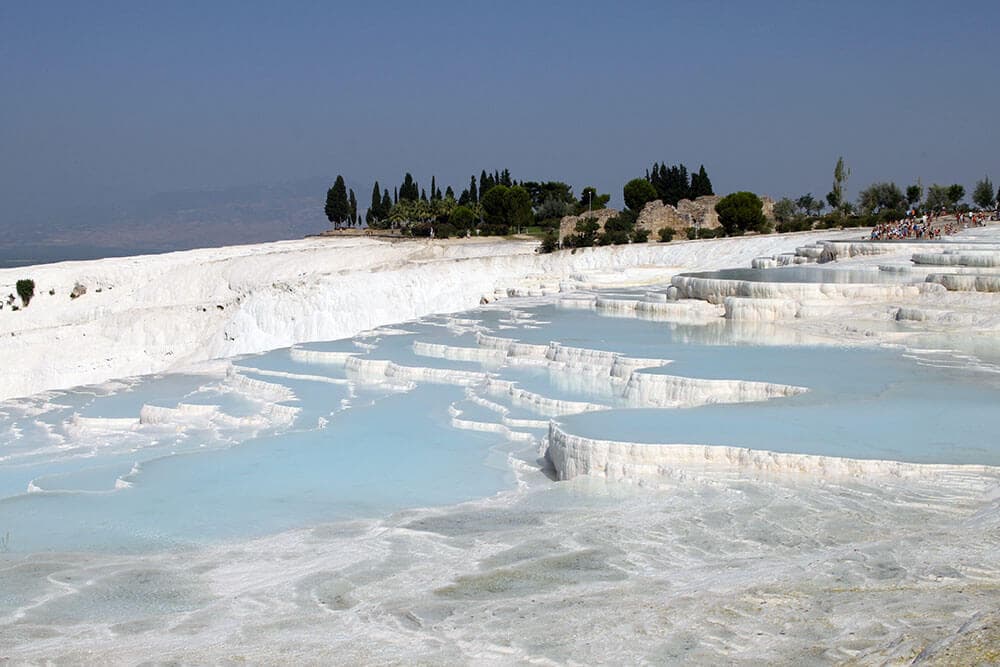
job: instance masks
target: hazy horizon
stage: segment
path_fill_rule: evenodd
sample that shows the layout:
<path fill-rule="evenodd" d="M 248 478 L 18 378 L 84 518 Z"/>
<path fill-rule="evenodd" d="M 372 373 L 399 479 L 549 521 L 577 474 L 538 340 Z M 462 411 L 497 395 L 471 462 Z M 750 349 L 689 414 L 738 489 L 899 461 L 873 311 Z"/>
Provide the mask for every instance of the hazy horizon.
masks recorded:
<path fill-rule="evenodd" d="M 392 189 L 409 170 L 426 189 L 432 176 L 459 191 L 482 169 L 509 169 L 517 180 L 565 180 L 578 191 L 591 184 L 621 204 L 621 186 L 656 161 L 706 167 L 718 193 L 747 189 L 772 196 L 826 195 L 838 155 L 852 168 L 848 195 L 873 181 L 960 183 L 968 190 L 994 167 L 1000 143 L 990 123 L 1000 97 L 988 55 L 990 30 L 1000 22 L 998 3 L 968 2 L 946 8 L 929 2 L 839 3 L 756 3 L 753 7 L 710 2 L 644 3 L 508 3 L 499 7 L 455 2 L 423 7 L 392 3 L 349 7 L 307 2 L 288 7 L 268 3 L 148 4 L 5 3 L 0 9 L 0 85 L 9 94 L 1 110 L 0 227 L 17 231 L 35 229 L 68 212 L 126 207 L 159 194 L 332 181 L 340 173 L 354 186 L 361 207 L 367 206 L 373 180 Z"/>

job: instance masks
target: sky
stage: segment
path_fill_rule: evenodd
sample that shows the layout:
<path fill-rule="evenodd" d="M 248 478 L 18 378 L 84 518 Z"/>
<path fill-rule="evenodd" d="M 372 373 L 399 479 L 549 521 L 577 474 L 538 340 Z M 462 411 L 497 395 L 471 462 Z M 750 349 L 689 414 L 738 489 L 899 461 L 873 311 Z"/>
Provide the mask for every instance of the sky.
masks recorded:
<path fill-rule="evenodd" d="M 968 191 L 985 173 L 1000 182 L 998 38 L 1000 1 L 964 1 L 655 2 L 182 2 L 64 2 L 4 0 L 0 6 L 0 221 L 11 224 L 80 207 L 113 204 L 162 192 L 346 176 L 366 206 L 373 179 L 391 187 L 409 170 L 426 188 L 432 175 L 460 191 L 480 169 L 508 168 L 517 180 L 565 180 L 578 191 L 591 184 L 621 201 L 621 186 L 656 161 L 706 167 L 718 194 L 745 189 L 773 196 L 826 195 L 838 155 L 852 168 L 848 194 L 874 181 L 963 183 Z"/>

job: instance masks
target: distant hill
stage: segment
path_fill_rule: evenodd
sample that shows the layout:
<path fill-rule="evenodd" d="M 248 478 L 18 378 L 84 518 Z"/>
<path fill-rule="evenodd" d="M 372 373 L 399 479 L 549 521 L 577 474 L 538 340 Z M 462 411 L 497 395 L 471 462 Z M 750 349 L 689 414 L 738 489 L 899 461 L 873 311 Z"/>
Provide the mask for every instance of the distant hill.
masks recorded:
<path fill-rule="evenodd" d="M 289 183 L 161 193 L 115 207 L 97 207 L 77 209 L 58 215 L 0 228 L 0 267 L 30 263 L 188 249 L 198 247 L 245 244 L 300 238 L 330 228 L 323 211 L 327 179 L 314 178 Z"/>

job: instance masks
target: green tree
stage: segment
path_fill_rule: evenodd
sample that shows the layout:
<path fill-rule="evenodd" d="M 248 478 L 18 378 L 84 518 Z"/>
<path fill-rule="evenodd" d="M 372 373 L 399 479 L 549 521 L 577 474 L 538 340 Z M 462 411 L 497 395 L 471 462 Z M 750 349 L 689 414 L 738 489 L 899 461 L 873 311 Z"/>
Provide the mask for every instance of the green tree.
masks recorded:
<path fill-rule="evenodd" d="M 748 231 L 767 232 L 767 221 L 762 210 L 763 203 L 758 196 L 751 192 L 741 191 L 723 197 L 716 205 L 715 209 L 719 217 L 720 224 L 729 236 L 742 235 Z"/>
<path fill-rule="evenodd" d="M 357 205 L 357 200 L 353 189 L 349 189 L 349 210 L 350 208 L 349 219 L 350 225 L 353 226 L 358 222 Z"/>
<path fill-rule="evenodd" d="M 484 213 L 484 222 L 489 226 L 492 233 L 506 234 L 512 228 L 521 228 L 530 225 L 533 220 L 533 215 L 530 196 L 527 190 L 520 186 L 509 187 L 502 184 L 492 186 L 481 199 Z"/>
<path fill-rule="evenodd" d="M 988 176 L 977 182 L 973 190 L 972 198 L 974 203 L 981 209 L 989 209 L 993 207 L 996 200 L 994 194 L 993 185 Z"/>
<path fill-rule="evenodd" d="M 519 230 L 531 225 L 534 219 L 531 199 L 530 195 L 526 189 L 520 186 L 515 185 L 508 188 L 506 196 L 506 206 L 508 218 L 508 225 Z M 509 180 L 509 175 L 505 169 L 506 178 Z"/>
<path fill-rule="evenodd" d="M 691 183 L 686 166 L 682 164 L 670 166 L 654 163 L 649 180 L 656 190 L 659 197 L 664 203 L 676 206 L 681 199 L 693 198 Z M 699 183 L 699 190 L 703 187 Z M 708 187 L 711 187 L 709 182 Z"/>
<path fill-rule="evenodd" d="M 798 217 L 798 208 L 797 203 L 786 196 L 776 202 L 773 208 L 773 214 L 776 220 L 783 223 L 790 222 Z"/>
<path fill-rule="evenodd" d="M 591 186 L 588 186 L 583 189 L 580 199 L 576 205 L 578 215 L 587 212 L 604 209 L 610 200 L 610 194 L 598 194 L 597 189 Z"/>
<path fill-rule="evenodd" d="M 907 186 L 905 196 L 908 207 L 915 207 L 921 200 L 923 196 L 923 188 L 919 183 L 918 184 Z"/>
<path fill-rule="evenodd" d="M 965 196 L 965 189 L 962 185 L 954 184 L 948 187 L 948 199 L 951 206 L 953 208 L 957 206 Z"/>
<path fill-rule="evenodd" d="M 406 172 L 403 183 L 399 188 L 398 193 L 398 199 L 402 200 L 417 201 L 420 197 L 420 191 L 418 185 L 414 180 L 410 173 Z"/>
<path fill-rule="evenodd" d="M 889 210 L 898 210 L 903 208 L 905 198 L 901 190 L 894 182 L 878 182 L 871 185 L 860 192 L 858 198 L 859 209 L 863 214 L 868 215 Z"/>
<path fill-rule="evenodd" d="M 381 203 L 381 191 L 378 181 L 375 181 L 372 192 L 371 198 L 371 202 L 366 213 L 365 218 L 366 223 L 370 226 L 382 218 L 380 213 Z"/>
<path fill-rule="evenodd" d="M 843 196 L 847 181 L 850 175 L 850 170 L 845 164 L 842 156 L 839 157 L 834 170 L 834 179 L 832 189 L 826 198 L 827 202 L 834 211 L 839 210 L 843 213 L 847 212 L 845 207 L 848 203 Z"/>
<path fill-rule="evenodd" d="M 711 182 L 703 165 L 701 165 L 698 172 L 691 175 L 689 198 L 694 199 L 700 196 L 710 195 L 714 194 Z"/>
<path fill-rule="evenodd" d="M 348 198 L 346 185 L 342 176 L 338 175 L 332 187 L 328 190 L 326 199 L 325 212 L 327 219 L 333 224 L 335 229 L 339 229 L 340 225 L 346 221 L 350 215 L 350 206 Z"/>
<path fill-rule="evenodd" d="M 475 213 L 468 206 L 459 205 L 454 208 L 449 216 L 448 220 L 457 230 L 465 230 L 470 229 L 475 225 L 476 219 Z"/>
<path fill-rule="evenodd" d="M 506 186 L 496 185 L 487 190 L 481 197 L 480 201 L 483 207 L 485 223 L 492 226 L 507 226 L 506 196 L 508 189 Z"/>
<path fill-rule="evenodd" d="M 545 199 L 535 210 L 535 216 L 540 224 L 558 224 L 559 219 L 571 213 L 570 205 L 563 201 L 553 198 Z"/>
<path fill-rule="evenodd" d="M 927 188 L 925 206 L 932 211 L 936 211 L 945 208 L 949 205 L 950 201 L 949 197 L 948 186 L 933 184 Z"/>
<path fill-rule="evenodd" d="M 824 205 L 822 201 L 814 198 L 810 192 L 796 199 L 795 205 L 807 216 L 818 215 Z"/>
<path fill-rule="evenodd" d="M 656 190 L 650 182 L 642 178 L 631 179 L 624 187 L 623 192 L 624 200 L 627 207 L 637 213 L 641 211 L 645 204 L 658 198 Z"/>
<path fill-rule="evenodd" d="M 575 198 L 572 192 L 572 187 L 563 182 L 554 181 L 540 182 L 529 181 L 521 184 L 528 191 L 531 196 L 533 205 L 536 208 L 541 207 L 546 201 L 553 200 L 560 201 L 569 204 L 575 203 Z"/>

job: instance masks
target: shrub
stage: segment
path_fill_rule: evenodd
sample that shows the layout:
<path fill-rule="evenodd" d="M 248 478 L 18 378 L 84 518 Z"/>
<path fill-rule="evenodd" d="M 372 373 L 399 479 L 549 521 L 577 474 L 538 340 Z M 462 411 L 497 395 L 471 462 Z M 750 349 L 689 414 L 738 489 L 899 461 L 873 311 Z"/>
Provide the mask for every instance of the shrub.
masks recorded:
<path fill-rule="evenodd" d="M 691 226 L 685 228 L 685 234 L 687 239 L 693 239 L 697 238 L 697 227 Z"/>
<path fill-rule="evenodd" d="M 702 228 L 697 231 L 697 237 L 700 239 L 711 239 L 721 235 L 720 232 L 723 230 L 719 229 Z"/>
<path fill-rule="evenodd" d="M 805 219 L 798 219 L 795 218 L 779 222 L 776 227 L 776 231 L 780 233 L 785 233 L 807 231 L 812 229 L 812 221 Z"/>
<path fill-rule="evenodd" d="M 433 227 L 435 237 L 445 239 L 459 235 L 457 229 L 452 224 L 446 223 L 439 223 Z"/>
<path fill-rule="evenodd" d="M 21 280 L 18 280 L 16 284 L 16 290 L 22 301 L 24 307 L 28 307 L 30 300 L 34 297 L 35 284 L 33 280 L 29 279 L 25 279 Z"/>
<path fill-rule="evenodd" d="M 634 243 L 647 243 L 649 235 L 649 229 L 640 228 L 638 229 L 634 229 L 631 234 L 631 241 Z"/>
<path fill-rule="evenodd" d="M 668 242 L 672 241 L 675 233 L 673 228 L 668 227 L 662 227 L 658 233 L 660 242 Z"/>
<path fill-rule="evenodd" d="M 558 235 L 554 230 L 546 233 L 542 240 L 541 244 L 539 248 L 539 252 L 545 254 L 551 253 L 558 249 Z"/>

